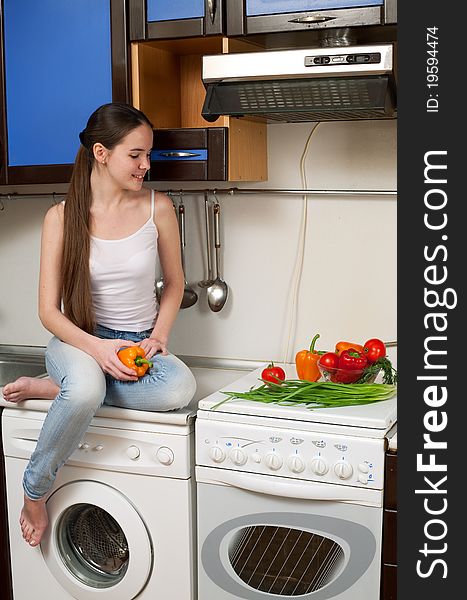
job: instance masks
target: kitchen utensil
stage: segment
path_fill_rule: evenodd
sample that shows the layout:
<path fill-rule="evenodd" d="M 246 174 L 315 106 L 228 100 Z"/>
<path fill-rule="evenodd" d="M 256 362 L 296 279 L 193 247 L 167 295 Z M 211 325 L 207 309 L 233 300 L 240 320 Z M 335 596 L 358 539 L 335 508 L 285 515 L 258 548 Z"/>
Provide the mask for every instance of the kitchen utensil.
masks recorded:
<path fill-rule="evenodd" d="M 155 287 L 155 291 L 157 302 L 160 304 L 161 299 L 164 286 L 163 278 L 162 274 L 156 282 Z M 168 193 L 167 195 L 171 198 L 173 205 L 174 211 L 176 211 L 176 207 L 172 199 Z"/>
<path fill-rule="evenodd" d="M 164 285 L 162 274 L 156 282 L 155 287 L 155 291 L 156 297 L 158 304 L 160 304 Z"/>
<path fill-rule="evenodd" d="M 216 277 L 213 283 L 207 288 L 208 302 L 209 306 L 212 311 L 217 312 L 223 308 L 228 296 L 228 286 L 222 278 L 220 274 L 220 250 L 221 246 L 220 241 L 220 205 L 216 202 L 213 207 L 214 217 L 214 231 L 216 259 Z"/>
<path fill-rule="evenodd" d="M 212 285 L 214 281 L 212 273 L 211 252 L 211 242 L 209 220 L 209 204 L 208 193 L 206 190 L 204 194 L 205 226 L 206 234 L 206 246 L 207 268 L 207 279 L 198 282 L 198 286 L 202 288 L 208 287 Z"/>
<path fill-rule="evenodd" d="M 179 218 L 179 222 L 181 246 L 181 251 L 182 265 L 184 277 L 184 284 L 185 284 L 183 296 L 181 304 L 182 309 L 190 307 L 196 303 L 198 299 L 198 296 L 194 289 L 189 286 L 186 280 L 185 272 L 185 248 L 186 244 L 185 235 L 185 207 L 181 200 L 178 208 Z"/>

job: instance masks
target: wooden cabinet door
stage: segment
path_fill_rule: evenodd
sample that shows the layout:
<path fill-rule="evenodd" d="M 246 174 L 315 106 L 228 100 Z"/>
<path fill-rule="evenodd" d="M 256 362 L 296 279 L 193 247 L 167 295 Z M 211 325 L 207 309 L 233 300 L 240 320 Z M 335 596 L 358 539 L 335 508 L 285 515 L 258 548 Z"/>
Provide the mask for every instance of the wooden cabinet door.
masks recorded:
<path fill-rule="evenodd" d="M 6 182 L 10 184 L 37 183 L 59 183 L 68 181 L 79 145 L 78 133 L 83 129 L 90 114 L 100 105 L 114 100 L 129 101 L 125 35 L 125 0 L 76 0 L 70 3 L 59 0 L 46 0 L 42 2 L 31 0 L 3 0 L 4 42 L 4 70 L 5 90 L 4 97 L 7 165 Z"/>
<path fill-rule="evenodd" d="M 223 10 L 227 0 L 129 0 L 129 9 L 130 37 L 131 41 L 142 40 L 179 38 L 220 34 L 224 32 Z"/>

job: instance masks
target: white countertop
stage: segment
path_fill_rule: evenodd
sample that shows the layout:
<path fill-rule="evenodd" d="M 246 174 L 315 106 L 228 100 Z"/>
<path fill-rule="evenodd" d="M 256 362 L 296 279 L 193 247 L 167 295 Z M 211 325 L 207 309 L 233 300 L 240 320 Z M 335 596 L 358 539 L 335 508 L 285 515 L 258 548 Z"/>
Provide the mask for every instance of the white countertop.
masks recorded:
<path fill-rule="evenodd" d="M 103 405 L 96 413 L 96 417 L 103 417 L 109 419 L 124 419 L 128 421 L 149 422 L 165 424 L 183 425 L 195 417 L 199 400 L 234 381 L 245 374 L 245 370 L 201 367 L 191 367 L 197 383 L 197 389 L 194 397 L 187 407 L 176 411 L 160 412 L 139 411 Z M 48 411 L 52 401 L 40 399 L 34 399 L 26 400 L 17 404 L 5 401 L 0 387 L 0 406 L 11 409 L 33 411 L 44 413 Z"/>

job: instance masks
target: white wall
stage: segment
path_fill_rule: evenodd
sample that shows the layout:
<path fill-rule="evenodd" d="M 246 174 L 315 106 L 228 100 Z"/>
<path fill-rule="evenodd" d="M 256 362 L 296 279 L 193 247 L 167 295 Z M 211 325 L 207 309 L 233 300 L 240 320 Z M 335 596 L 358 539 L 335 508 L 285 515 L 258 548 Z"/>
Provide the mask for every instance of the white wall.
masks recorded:
<path fill-rule="evenodd" d="M 198 288 L 199 300 L 195 306 L 181 311 L 172 335 L 170 349 L 177 354 L 260 360 L 283 360 L 290 329 L 291 290 L 304 200 L 302 196 L 250 195 L 220 196 L 222 236 L 223 275 L 231 290 L 228 301 L 222 312 L 214 313 L 208 308 L 205 291 Z M 296 306 L 296 330 L 290 344 L 289 359 L 309 342 L 314 333 L 321 332 L 320 348 L 331 349 L 340 338 L 363 342 L 370 337 L 379 337 L 387 341 L 396 338 L 396 198 L 310 196 L 308 200 L 308 223 L 302 276 Z M 43 217 L 53 198 L 28 197 L 4 202 L 5 208 L 0 214 L 0 344 L 46 345 L 49 336 L 36 317 L 40 230 Z M 305 165 L 308 189 L 396 189 L 396 121 L 366 121 L 342 123 L 321 123 L 312 136 Z M 302 187 L 299 161 L 314 123 L 270 125 L 268 129 L 269 145 L 269 181 L 261 184 L 246 183 L 240 187 L 297 189 Z M 202 194 L 184 197 L 187 216 L 187 280 L 193 284 L 205 277 L 204 223 Z M 159 184 L 158 189 L 203 188 L 200 184 Z"/>

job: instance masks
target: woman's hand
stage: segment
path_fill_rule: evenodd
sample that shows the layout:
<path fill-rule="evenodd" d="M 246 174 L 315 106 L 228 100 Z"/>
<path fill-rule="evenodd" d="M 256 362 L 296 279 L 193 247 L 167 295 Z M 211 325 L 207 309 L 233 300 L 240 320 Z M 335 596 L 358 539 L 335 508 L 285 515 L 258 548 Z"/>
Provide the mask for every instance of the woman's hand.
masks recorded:
<path fill-rule="evenodd" d="M 131 341 L 120 339 L 111 340 L 98 338 L 92 356 L 96 360 L 103 371 L 118 380 L 127 381 L 138 381 L 135 371 L 123 364 L 118 357 L 117 352 L 123 347 L 139 345 Z"/>
<path fill-rule="evenodd" d="M 167 341 L 156 337 L 150 337 L 141 341 L 138 345 L 145 351 L 147 360 L 151 358 L 156 354 L 168 355 L 168 351 L 166 345 Z"/>

